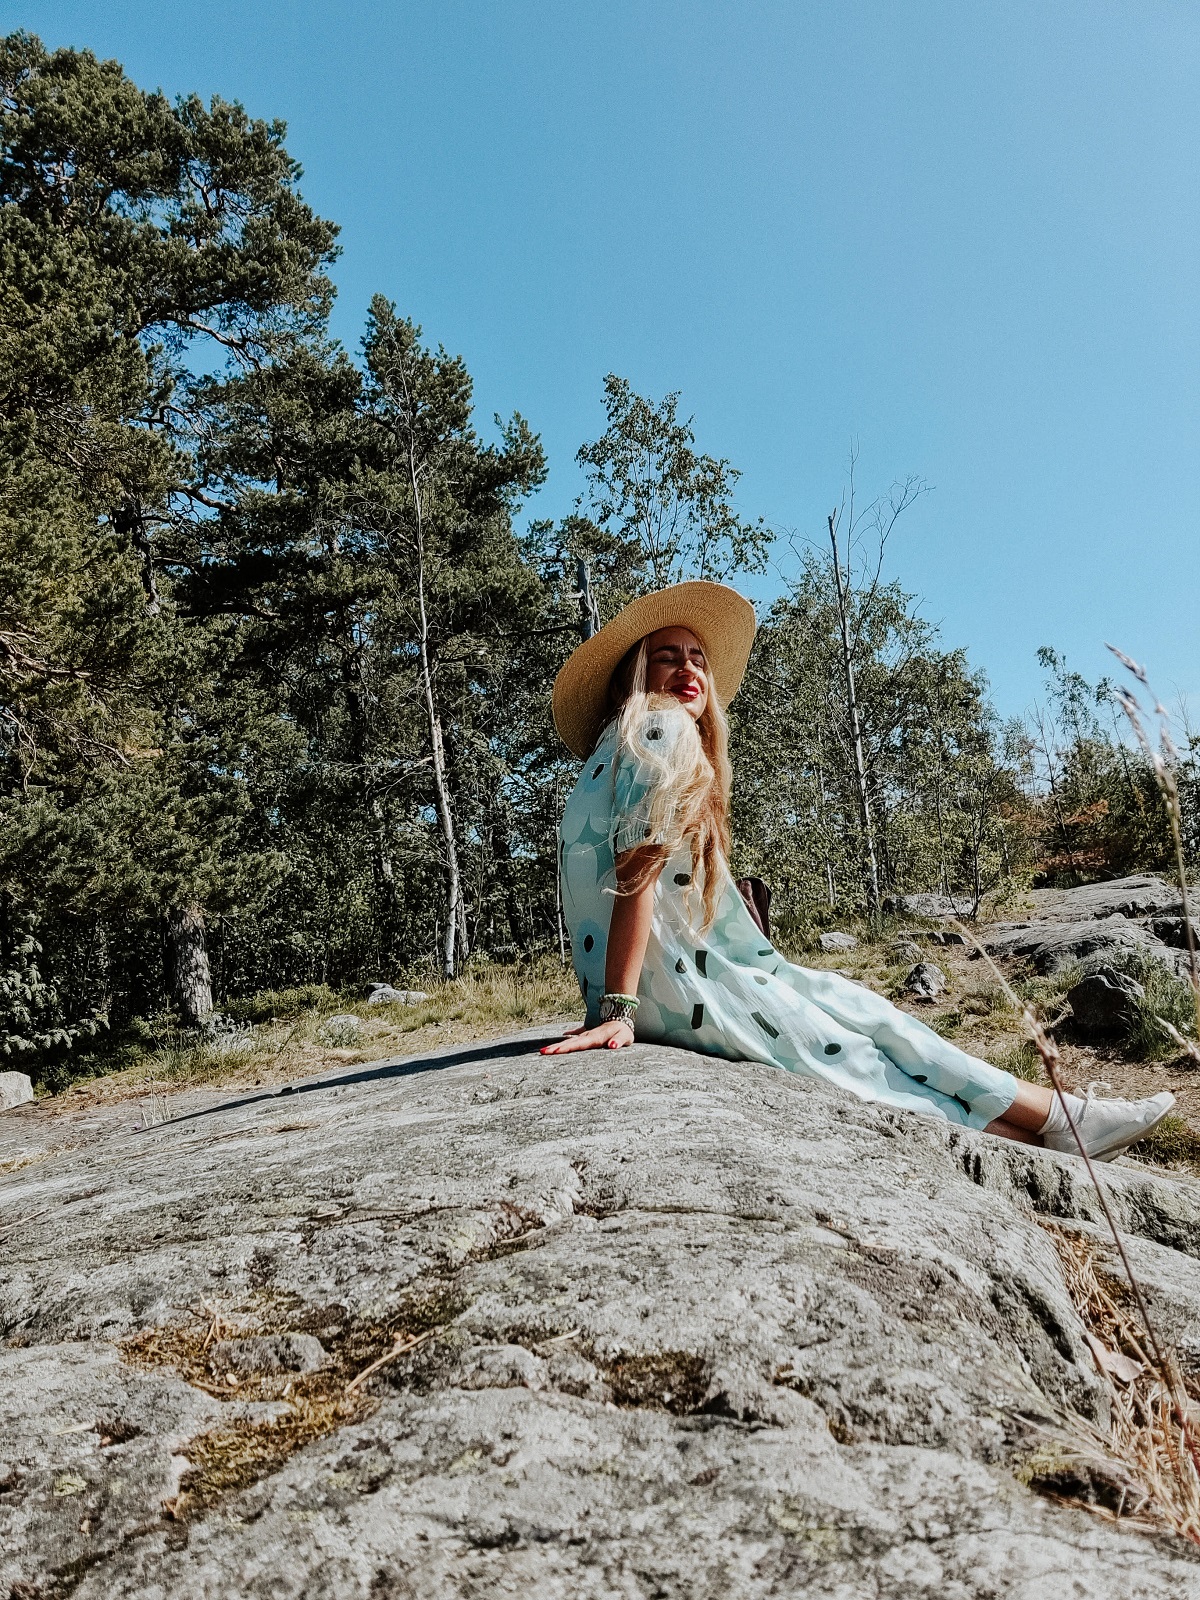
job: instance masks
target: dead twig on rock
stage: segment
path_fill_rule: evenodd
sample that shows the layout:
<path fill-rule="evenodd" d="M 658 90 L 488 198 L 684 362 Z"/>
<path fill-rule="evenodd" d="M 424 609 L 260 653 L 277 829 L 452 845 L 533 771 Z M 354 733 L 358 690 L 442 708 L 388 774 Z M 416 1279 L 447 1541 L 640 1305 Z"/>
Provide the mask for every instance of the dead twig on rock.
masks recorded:
<path fill-rule="evenodd" d="M 348 1384 L 345 1393 L 349 1395 L 358 1389 L 364 1382 L 378 1371 L 401 1356 L 411 1352 L 434 1336 L 440 1329 L 432 1328 L 417 1336 L 404 1340 L 398 1340 L 392 1349 L 363 1370 Z"/>

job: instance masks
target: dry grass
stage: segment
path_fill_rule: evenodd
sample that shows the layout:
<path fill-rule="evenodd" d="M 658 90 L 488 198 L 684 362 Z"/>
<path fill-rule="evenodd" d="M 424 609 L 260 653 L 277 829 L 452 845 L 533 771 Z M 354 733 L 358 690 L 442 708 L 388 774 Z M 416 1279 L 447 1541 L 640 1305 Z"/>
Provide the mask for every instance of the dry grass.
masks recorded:
<path fill-rule="evenodd" d="M 286 1306 L 260 1308 L 258 1315 L 229 1316 L 203 1305 L 184 1322 L 151 1328 L 122 1342 L 121 1355 L 131 1365 L 143 1368 L 171 1367 L 190 1384 L 224 1401 L 278 1402 L 287 1409 L 264 1420 L 232 1419 L 190 1440 L 183 1450 L 189 1462 L 175 1499 L 163 1507 L 176 1520 L 187 1521 L 209 1507 L 228 1492 L 245 1488 L 278 1469 L 298 1449 L 368 1415 L 377 1403 L 369 1388 L 381 1372 L 428 1353 L 434 1340 L 465 1305 L 452 1281 L 411 1295 L 397 1311 L 379 1323 L 350 1318 L 342 1307 L 290 1316 Z M 311 1373 L 265 1373 L 241 1377 L 235 1384 L 215 1369 L 209 1353 L 217 1340 L 281 1331 L 313 1333 L 321 1339 L 329 1358 L 325 1366 Z"/>
<path fill-rule="evenodd" d="M 1197 1413 L 1177 1361 L 1159 1337 L 1096 1167 L 1079 1134 L 1063 1077 L 1061 1051 L 1028 1003 L 1022 1009 L 1026 1030 L 1040 1057 L 1089 1178 L 1120 1261 L 1136 1320 L 1116 1312 L 1116 1302 L 1101 1289 L 1089 1256 L 1086 1264 L 1064 1260 L 1064 1270 L 1083 1317 L 1120 1317 L 1112 1324 L 1124 1344 L 1136 1348 L 1136 1359 L 1106 1344 L 1097 1334 L 1087 1335 L 1098 1367 L 1113 1388 L 1113 1457 L 1131 1474 L 1134 1487 L 1143 1491 L 1136 1510 L 1149 1509 L 1182 1535 L 1200 1544 L 1200 1456 L 1196 1436 Z M 1015 1007 L 1019 999 L 994 961 L 960 923 L 960 931 L 969 939 Z M 1149 1387 L 1138 1395 L 1134 1387 L 1143 1375 Z M 1127 1398 L 1116 1389 L 1118 1382 L 1132 1391 Z M 1123 1514 L 1124 1496 L 1115 1512 Z"/>
<path fill-rule="evenodd" d="M 255 1026 L 243 1021 L 238 1031 L 210 1040 L 174 1034 L 118 1072 L 76 1084 L 70 1094 L 54 1098 L 67 1105 L 83 1096 L 97 1100 L 135 1096 L 144 1102 L 147 1122 L 163 1121 L 170 1113 L 169 1097 L 178 1090 L 195 1087 L 269 1084 L 318 1073 L 333 1064 L 366 1063 L 437 1046 L 492 1036 L 579 1014 L 582 1009 L 574 974 L 553 958 L 532 963 L 504 966 L 481 963 L 454 981 L 434 984 L 427 1000 L 412 1006 L 395 1005 L 367 1006 L 365 999 L 313 988 L 262 996 L 238 1009 L 262 1015 L 269 1000 L 279 1006 Z M 354 1033 L 331 1034 L 327 1019 L 342 1012 L 357 1015 L 361 1023 Z"/>
<path fill-rule="evenodd" d="M 1129 1147 L 1129 1154 L 1155 1165 L 1186 1171 L 1195 1174 L 1200 1174 L 1200 1135 L 1181 1117 L 1169 1115 L 1160 1122 L 1148 1137 Z"/>
<path fill-rule="evenodd" d="M 1109 1391 L 1110 1418 L 1107 1432 L 1074 1418 L 1027 1461 L 1021 1476 L 1029 1485 L 1054 1496 L 1083 1504 L 1100 1515 L 1149 1528 L 1166 1528 L 1200 1545 L 1200 1474 L 1176 1412 L 1180 1398 L 1187 1408 L 1190 1428 L 1194 1428 L 1200 1391 L 1182 1370 L 1172 1351 L 1165 1356 L 1171 1369 L 1163 1376 L 1130 1307 L 1128 1287 L 1098 1269 L 1090 1240 L 1044 1223 L 1058 1250 L 1067 1287 L 1085 1328 L 1097 1368 Z"/>

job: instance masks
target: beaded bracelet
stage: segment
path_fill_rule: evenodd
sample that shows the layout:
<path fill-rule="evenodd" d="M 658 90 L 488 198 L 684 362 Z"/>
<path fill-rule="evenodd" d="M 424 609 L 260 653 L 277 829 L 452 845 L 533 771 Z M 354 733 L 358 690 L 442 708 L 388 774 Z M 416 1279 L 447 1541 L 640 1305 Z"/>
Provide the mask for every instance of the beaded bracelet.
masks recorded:
<path fill-rule="evenodd" d="M 635 1012 L 639 1004 L 638 996 L 605 993 L 600 1001 L 599 1014 L 601 1023 L 621 1021 L 633 1026 Z"/>

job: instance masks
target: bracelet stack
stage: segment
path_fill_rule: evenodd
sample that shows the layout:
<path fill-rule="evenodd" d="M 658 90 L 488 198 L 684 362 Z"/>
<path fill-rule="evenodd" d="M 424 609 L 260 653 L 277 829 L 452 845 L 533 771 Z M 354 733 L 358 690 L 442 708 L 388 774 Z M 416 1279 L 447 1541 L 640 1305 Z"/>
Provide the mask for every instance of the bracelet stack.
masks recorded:
<path fill-rule="evenodd" d="M 625 1022 L 633 1029 L 634 1023 L 634 1016 L 639 1004 L 639 997 L 618 993 L 605 993 L 600 1000 L 599 1015 L 601 1023 L 617 1021 Z"/>

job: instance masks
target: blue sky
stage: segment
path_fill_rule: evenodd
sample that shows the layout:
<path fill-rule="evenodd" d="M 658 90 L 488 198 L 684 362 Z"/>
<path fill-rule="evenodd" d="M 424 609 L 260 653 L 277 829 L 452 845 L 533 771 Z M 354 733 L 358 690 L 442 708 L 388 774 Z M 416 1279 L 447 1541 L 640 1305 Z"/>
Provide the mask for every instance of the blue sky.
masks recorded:
<path fill-rule="evenodd" d="M 840 492 L 850 440 L 858 440 L 860 486 L 870 492 L 912 472 L 935 486 L 896 530 L 888 570 L 921 596 L 924 613 L 989 676 L 1000 711 L 1018 713 L 1040 692 L 1036 646 L 1051 642 L 1091 678 L 1107 670 L 1105 638 L 1150 663 L 1161 692 L 1190 691 L 1200 710 L 1200 475 L 1196 433 L 1200 412 L 1200 12 L 1188 1 L 742 1 L 580 0 L 238 1 L 0 0 L 4 25 L 121 60 L 139 85 L 240 99 L 253 114 L 286 119 L 306 198 L 342 226 L 337 333 L 356 346 L 369 295 L 381 290 L 470 365 L 482 417 L 519 408 L 544 437 L 553 470 L 535 511 L 560 515 L 579 488 L 574 450 L 602 428 L 602 375 L 613 369 L 653 396 L 678 388 L 702 446 L 740 466 L 742 511 L 815 536 Z M 761 599 L 779 586 L 770 578 L 748 586 Z"/>

